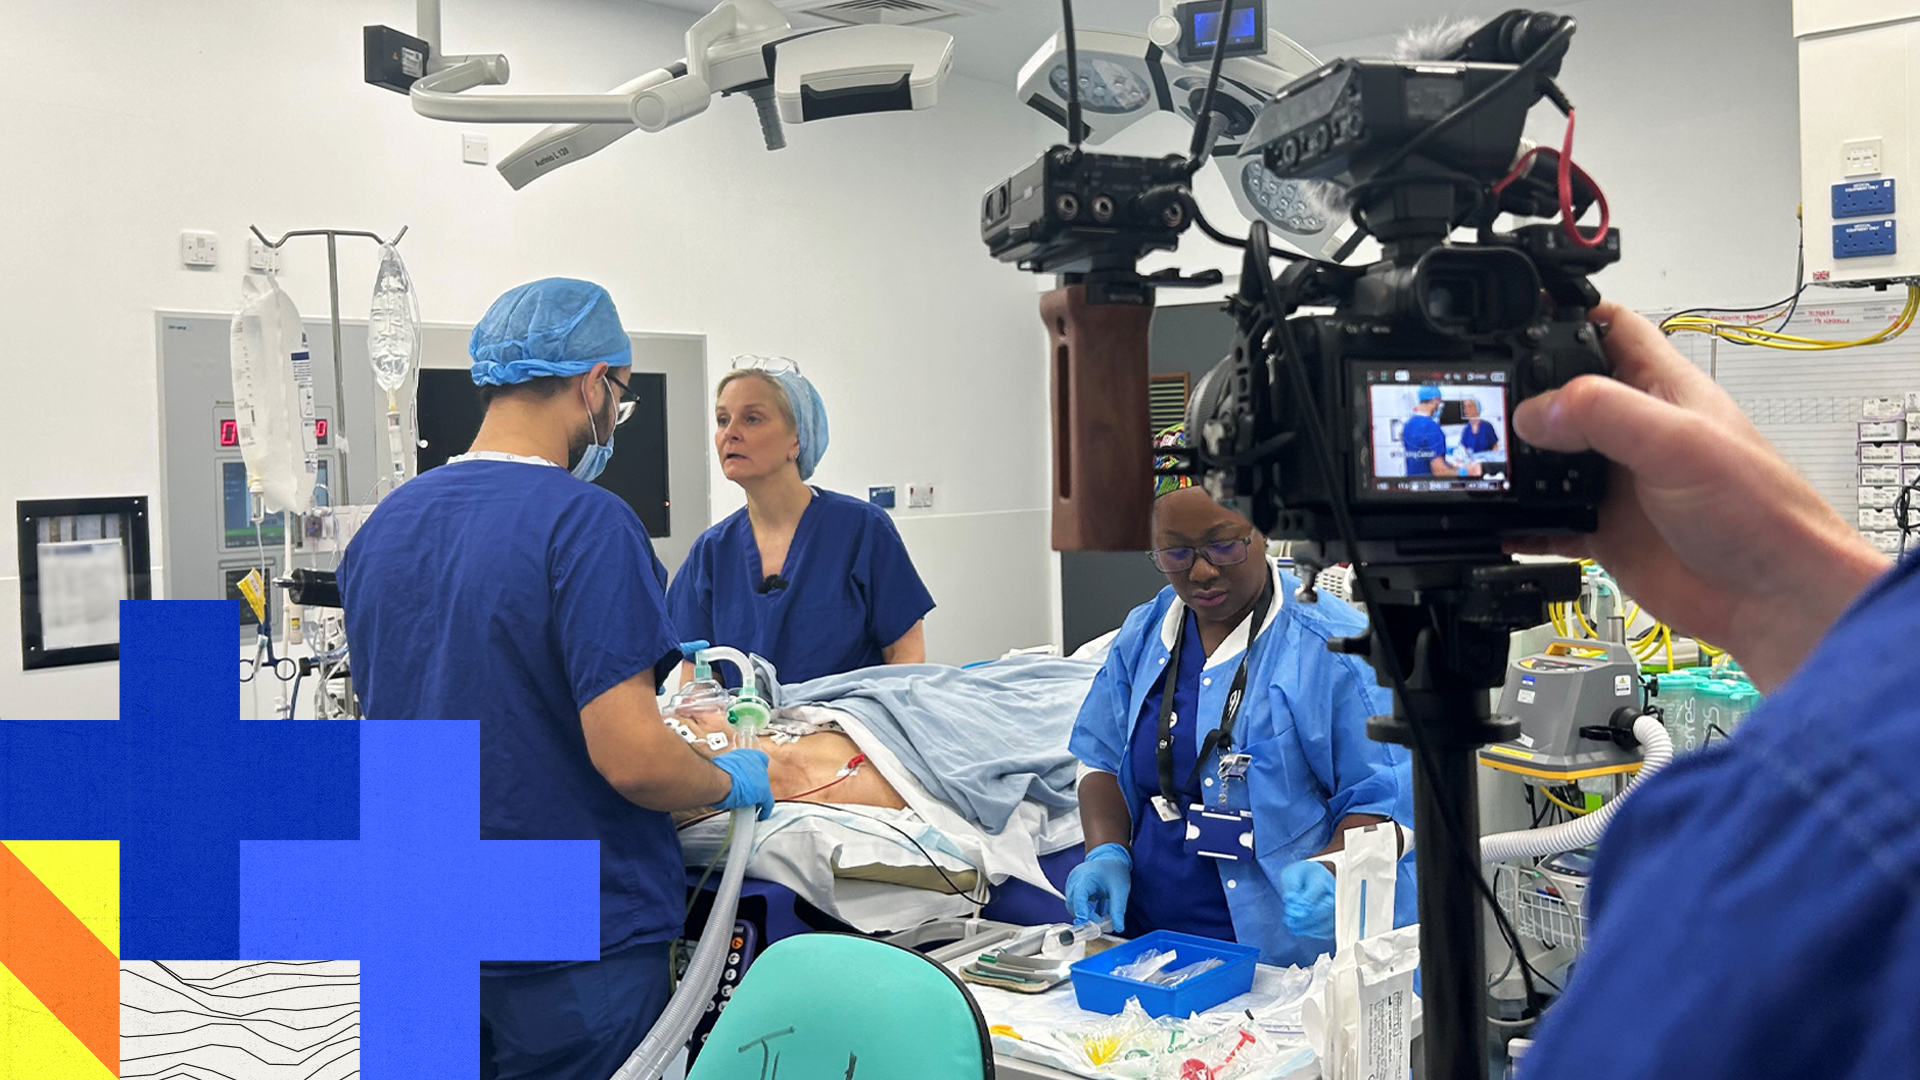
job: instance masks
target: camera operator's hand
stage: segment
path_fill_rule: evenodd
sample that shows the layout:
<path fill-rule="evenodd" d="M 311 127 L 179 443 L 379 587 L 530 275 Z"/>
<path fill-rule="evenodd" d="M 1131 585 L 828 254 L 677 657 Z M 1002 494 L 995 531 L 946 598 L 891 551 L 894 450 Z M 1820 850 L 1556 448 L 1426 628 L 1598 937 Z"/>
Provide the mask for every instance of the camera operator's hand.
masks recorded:
<path fill-rule="evenodd" d="M 1537 446 L 1558 451 L 1597 450 L 1616 464 L 1597 534 L 1512 543 L 1509 550 L 1595 558 L 1642 604 L 1676 629 L 1731 650 L 1761 689 L 1770 690 L 1788 677 L 1859 592 L 1889 566 L 1768 444 L 1722 388 L 1672 348 L 1658 329 L 1639 314 L 1607 301 L 1593 311 L 1593 321 L 1611 325 L 1603 343 L 1616 379 L 1586 376 L 1521 404 L 1512 418 L 1516 434 Z"/>

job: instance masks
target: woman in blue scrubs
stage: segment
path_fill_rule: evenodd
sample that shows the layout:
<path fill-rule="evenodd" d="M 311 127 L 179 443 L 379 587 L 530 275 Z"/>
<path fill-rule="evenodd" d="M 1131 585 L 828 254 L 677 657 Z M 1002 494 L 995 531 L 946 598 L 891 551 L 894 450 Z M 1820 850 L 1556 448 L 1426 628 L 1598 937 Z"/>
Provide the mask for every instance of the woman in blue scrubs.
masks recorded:
<path fill-rule="evenodd" d="M 1482 453 L 1495 449 L 1499 444 L 1499 435 L 1491 424 L 1481 418 L 1478 400 L 1470 395 L 1461 400 L 1465 422 L 1460 438 L 1460 446 L 1469 452 Z"/>
<path fill-rule="evenodd" d="M 1117 931 L 1132 935 L 1163 928 L 1254 945 L 1268 964 L 1306 965 L 1332 948 L 1334 875 L 1347 829 L 1365 824 L 1412 821 L 1410 761 L 1406 750 L 1367 739 L 1367 719 L 1390 711 L 1390 699 L 1362 661 L 1328 651 L 1328 640 L 1363 632 L 1365 618 L 1332 596 L 1307 605 L 1293 598 L 1298 582 L 1264 556 L 1266 540 L 1250 523 L 1186 480 L 1164 479 L 1156 489 L 1153 560 L 1170 582 L 1157 598 L 1130 613 L 1083 705 L 1069 745 L 1083 766 L 1078 798 L 1089 856 L 1067 879 L 1067 903 L 1076 921 L 1110 916 Z M 1396 926 L 1416 919 L 1411 858 L 1403 831 L 1395 907 Z M 1209 822 L 1198 841 L 1188 842 L 1188 820 Z M 1162 446 L 1183 443 L 1177 428 L 1163 436 Z M 1192 811 L 1199 805 L 1214 813 L 1204 820 Z"/>
<path fill-rule="evenodd" d="M 720 383 L 715 406 L 715 444 L 724 475 L 743 488 L 747 505 L 697 538 L 668 592 L 669 611 L 683 639 L 731 646 L 772 660 L 782 682 L 795 683 L 875 665 L 925 662 L 923 618 L 935 606 L 887 513 L 876 505 L 806 484 L 828 444 L 828 426 L 819 395 L 789 360 L 756 360 L 729 373 Z"/>

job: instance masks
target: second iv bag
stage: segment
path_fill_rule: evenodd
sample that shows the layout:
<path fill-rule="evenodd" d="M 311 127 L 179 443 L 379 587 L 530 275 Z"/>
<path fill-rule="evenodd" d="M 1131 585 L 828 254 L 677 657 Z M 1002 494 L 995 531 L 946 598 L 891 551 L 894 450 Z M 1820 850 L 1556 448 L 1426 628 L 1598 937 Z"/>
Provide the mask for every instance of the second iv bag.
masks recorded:
<path fill-rule="evenodd" d="M 390 244 L 383 244 L 372 299 L 368 330 L 368 351 L 376 382 L 392 395 L 402 387 L 418 358 L 420 350 L 420 322 L 417 302 L 409 275 L 395 248 Z"/>
<path fill-rule="evenodd" d="M 392 244 L 384 242 L 372 297 L 368 333 L 368 353 L 377 383 L 387 392 L 387 427 L 391 481 L 396 487 L 408 477 L 410 456 L 404 431 L 399 392 L 418 361 L 421 344 L 420 323 L 417 300 L 403 262 Z"/>

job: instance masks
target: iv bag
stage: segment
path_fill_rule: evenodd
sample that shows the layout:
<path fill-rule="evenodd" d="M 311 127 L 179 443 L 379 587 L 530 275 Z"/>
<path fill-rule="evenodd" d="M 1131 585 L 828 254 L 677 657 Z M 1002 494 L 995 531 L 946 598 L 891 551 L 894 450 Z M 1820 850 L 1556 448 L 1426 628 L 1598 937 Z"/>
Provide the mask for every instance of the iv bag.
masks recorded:
<path fill-rule="evenodd" d="M 390 244 L 382 244 L 380 262 L 374 286 L 368 331 L 368 351 L 376 382 L 391 394 L 399 390 L 417 361 L 421 349 L 418 305 L 408 273 L 395 248 Z"/>
<path fill-rule="evenodd" d="M 230 356 L 239 447 L 251 476 L 262 484 L 262 503 L 266 512 L 307 510 L 317 469 L 317 456 L 312 424 L 314 409 L 311 360 L 301 318 L 293 303 L 273 278 L 249 275 L 243 279 L 242 302 L 230 328 Z"/>

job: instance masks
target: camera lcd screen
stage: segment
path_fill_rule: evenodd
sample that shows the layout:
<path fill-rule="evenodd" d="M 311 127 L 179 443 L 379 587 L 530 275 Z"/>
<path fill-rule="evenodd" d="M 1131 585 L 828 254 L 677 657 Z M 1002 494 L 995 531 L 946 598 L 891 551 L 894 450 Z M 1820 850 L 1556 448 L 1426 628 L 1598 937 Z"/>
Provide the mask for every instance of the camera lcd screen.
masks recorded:
<path fill-rule="evenodd" d="M 1503 368 L 1425 370 L 1415 367 L 1367 368 L 1362 375 L 1369 416 L 1368 461 L 1362 480 L 1368 493 L 1378 495 L 1440 495 L 1464 493 L 1504 493 L 1512 490 L 1507 454 L 1510 442 L 1508 372 Z"/>
<path fill-rule="evenodd" d="M 1258 14 L 1255 8 L 1247 7 L 1230 11 L 1228 47 L 1247 45 L 1258 41 Z M 1217 10 L 1195 10 L 1193 14 L 1193 39 L 1198 46 L 1209 49 L 1216 45 L 1218 37 L 1219 14 Z"/>

